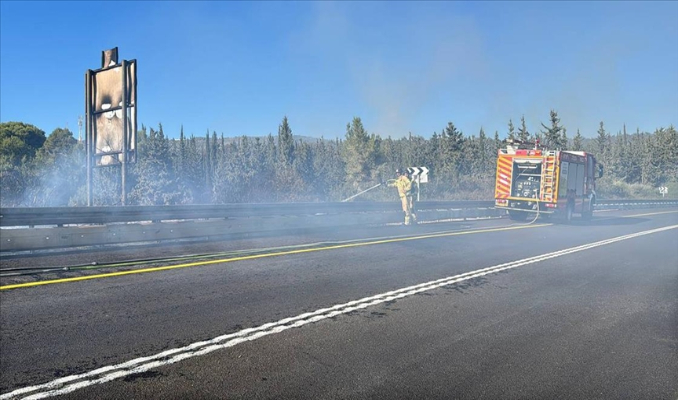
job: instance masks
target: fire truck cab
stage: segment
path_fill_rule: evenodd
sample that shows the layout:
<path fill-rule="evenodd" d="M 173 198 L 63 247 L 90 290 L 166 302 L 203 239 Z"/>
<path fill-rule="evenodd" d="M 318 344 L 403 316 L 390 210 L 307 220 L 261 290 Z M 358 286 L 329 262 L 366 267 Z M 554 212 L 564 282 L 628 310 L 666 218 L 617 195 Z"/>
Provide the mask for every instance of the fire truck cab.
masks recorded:
<path fill-rule="evenodd" d="M 495 207 L 507 210 L 510 217 L 515 220 L 525 220 L 528 216 L 538 214 L 543 217 L 556 216 L 563 217 L 568 223 L 574 214 L 580 214 L 587 219 L 592 217 L 596 200 L 596 179 L 603 176 L 603 166 L 598 164 L 593 154 L 581 151 L 548 150 L 540 148 L 539 143 L 523 143 L 512 140 L 505 148 L 499 149 L 498 153 L 495 192 Z"/>

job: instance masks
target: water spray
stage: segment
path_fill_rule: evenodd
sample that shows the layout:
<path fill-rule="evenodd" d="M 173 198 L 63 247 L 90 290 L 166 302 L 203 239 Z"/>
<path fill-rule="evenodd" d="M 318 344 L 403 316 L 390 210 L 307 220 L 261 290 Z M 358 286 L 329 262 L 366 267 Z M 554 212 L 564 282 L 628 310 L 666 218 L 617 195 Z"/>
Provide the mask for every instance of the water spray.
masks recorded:
<path fill-rule="evenodd" d="M 362 191 L 344 200 L 342 200 L 342 202 L 346 202 L 349 201 L 358 196 L 374 189 L 382 185 L 381 183 L 378 184 L 372 187 Z"/>

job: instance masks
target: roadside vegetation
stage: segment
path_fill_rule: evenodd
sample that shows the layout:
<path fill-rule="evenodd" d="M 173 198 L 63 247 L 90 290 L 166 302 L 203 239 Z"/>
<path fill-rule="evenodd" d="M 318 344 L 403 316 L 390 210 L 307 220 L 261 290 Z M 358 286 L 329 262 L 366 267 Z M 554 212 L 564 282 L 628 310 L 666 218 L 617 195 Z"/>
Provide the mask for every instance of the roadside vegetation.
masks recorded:
<path fill-rule="evenodd" d="M 451 121 L 428 138 L 411 134 L 403 138 L 382 137 L 368 132 L 357 117 L 347 124 L 344 138 L 331 140 L 294 136 L 288 119 L 284 116 L 276 135 L 228 138 L 209 131 L 203 136 L 185 135 L 182 127 L 177 134 L 167 135 L 160 123 L 157 128 L 142 126 L 138 133 L 138 161 L 130 166 L 128 180 L 128 205 L 156 205 L 339 201 L 392 177 L 396 167 L 426 167 L 430 169 L 429 182 L 421 185 L 421 200 L 489 200 L 493 198 L 497 150 L 505 145 L 498 132 L 486 133 L 483 129 L 471 134 L 460 132 Z M 574 135 L 562 125 L 556 111 L 551 111 L 549 121 L 536 132 L 529 132 L 522 117 L 516 128 L 512 119 L 502 137 L 540 142 L 552 149 L 582 150 L 592 152 L 605 167 L 605 176 L 598 181 L 599 198 L 623 198 L 650 199 L 662 198 L 658 187 L 668 187 L 666 198 L 678 198 L 678 133 L 673 126 L 657 128 L 654 132 L 627 132 L 626 126 L 612 134 L 601 121 L 594 138 L 584 138 L 578 129 Z M 69 129 L 57 128 L 48 135 L 40 128 L 24 122 L 0 123 L 0 202 L 2 207 L 71 206 L 86 206 L 86 169 L 84 143 L 78 141 Z M 94 169 L 94 205 L 120 205 L 120 166 L 111 166 Z M 353 201 L 395 200 L 395 192 L 382 187 L 368 192 Z"/>

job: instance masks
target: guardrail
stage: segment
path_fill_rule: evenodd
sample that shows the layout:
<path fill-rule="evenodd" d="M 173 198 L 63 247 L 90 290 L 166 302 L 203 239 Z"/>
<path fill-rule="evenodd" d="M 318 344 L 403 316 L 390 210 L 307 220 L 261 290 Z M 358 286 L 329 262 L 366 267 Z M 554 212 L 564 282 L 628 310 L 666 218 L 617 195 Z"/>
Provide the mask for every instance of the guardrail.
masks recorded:
<path fill-rule="evenodd" d="M 364 213 L 396 211 L 400 209 L 400 202 L 339 202 L 317 203 L 279 203 L 208 205 L 160 206 L 59 207 L 15 208 L 0 208 L 0 226 L 6 227 L 13 226 L 67 225 L 82 224 L 99 224 L 146 221 L 159 222 L 165 220 L 192 220 L 221 218 L 262 217 L 351 213 Z M 473 208 L 494 207 L 494 201 L 447 201 L 443 202 L 417 202 L 417 208 L 424 210 L 432 209 Z"/>
<path fill-rule="evenodd" d="M 596 206 L 595 204 L 596 209 L 623 209 L 645 207 L 651 208 L 662 207 L 667 207 L 678 206 L 678 200 L 601 200 L 603 199 L 597 201 Z"/>
<path fill-rule="evenodd" d="M 391 212 L 400 210 L 400 203 L 395 202 L 339 202 L 317 203 L 275 203 L 171 206 L 129 206 L 83 207 L 44 207 L 22 208 L 0 208 L 0 226 L 4 227 L 91 224 L 102 224 L 145 221 L 158 222 L 166 220 L 195 220 L 221 218 L 262 217 L 354 213 Z M 487 201 L 425 201 L 417 203 L 417 210 L 439 210 L 481 208 L 494 208 L 494 200 Z M 596 205 L 597 209 L 643 207 L 661 207 L 678 205 L 678 200 L 601 200 Z"/>
<path fill-rule="evenodd" d="M 403 222 L 402 213 L 399 202 L 343 202 L 337 203 L 230 204 L 226 205 L 156 206 L 98 207 L 30 208 L 0 208 L 0 220 L 1 232 L 0 253 L 50 249 L 167 241 L 172 240 L 212 240 L 216 238 L 275 234 L 276 231 L 306 230 L 312 228 L 332 228 Z M 417 203 L 417 214 L 420 221 L 432 221 L 479 218 L 498 218 L 506 215 L 506 211 L 494 208 L 494 201 L 429 201 Z M 611 209 L 677 207 L 678 201 L 652 200 L 599 200 L 596 209 Z"/>

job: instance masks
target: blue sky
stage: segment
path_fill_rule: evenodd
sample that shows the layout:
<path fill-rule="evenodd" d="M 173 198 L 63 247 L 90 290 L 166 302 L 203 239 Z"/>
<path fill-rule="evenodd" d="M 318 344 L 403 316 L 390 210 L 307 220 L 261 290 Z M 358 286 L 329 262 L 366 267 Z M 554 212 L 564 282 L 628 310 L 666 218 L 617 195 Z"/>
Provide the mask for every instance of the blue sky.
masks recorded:
<path fill-rule="evenodd" d="M 678 124 L 678 2 L 621 1 L 515 2 L 184 2 L 29 2 L 1 1 L 0 6 L 0 120 L 29 122 L 48 132 L 65 125 L 77 135 L 78 117 L 84 110 L 84 71 L 99 68 L 101 51 L 118 46 L 120 58 L 138 60 L 139 122 L 155 127 L 161 122 L 167 135 L 177 138 L 182 124 L 187 135 L 204 136 L 208 129 L 227 136 L 276 134 L 279 123 L 286 114 L 295 135 L 332 138 L 345 136 L 346 123 L 358 115 L 369 132 L 399 138 L 409 133 L 429 137 L 452 120 L 466 135 L 477 134 L 482 125 L 490 136 L 496 129 L 504 137 L 510 117 L 517 126 L 523 114 L 531 132 L 548 121 L 549 109 L 556 109 L 571 138 L 579 127 L 584 136 L 593 137 L 601 120 L 615 133 L 625 123 L 631 132 Z"/>

